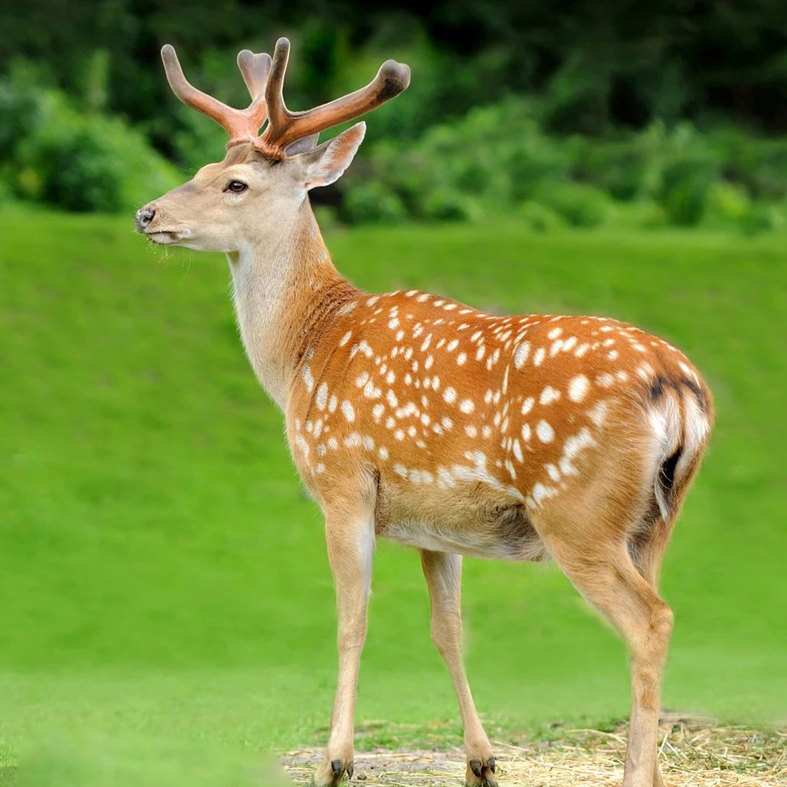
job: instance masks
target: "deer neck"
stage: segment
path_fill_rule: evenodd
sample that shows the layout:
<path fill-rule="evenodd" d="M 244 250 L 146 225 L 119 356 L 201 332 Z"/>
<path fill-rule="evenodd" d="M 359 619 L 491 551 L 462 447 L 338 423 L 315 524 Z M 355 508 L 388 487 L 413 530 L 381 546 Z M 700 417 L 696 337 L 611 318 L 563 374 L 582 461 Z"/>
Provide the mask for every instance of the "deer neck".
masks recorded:
<path fill-rule="evenodd" d="M 259 241 L 239 252 L 227 254 L 232 275 L 235 310 L 245 352 L 260 382 L 279 407 L 285 412 L 291 383 L 305 350 L 331 318 L 336 308 L 353 296 L 357 291 L 336 269 L 332 263 L 308 200 L 304 199 L 292 221 L 279 223 L 273 231 L 263 233 Z"/>

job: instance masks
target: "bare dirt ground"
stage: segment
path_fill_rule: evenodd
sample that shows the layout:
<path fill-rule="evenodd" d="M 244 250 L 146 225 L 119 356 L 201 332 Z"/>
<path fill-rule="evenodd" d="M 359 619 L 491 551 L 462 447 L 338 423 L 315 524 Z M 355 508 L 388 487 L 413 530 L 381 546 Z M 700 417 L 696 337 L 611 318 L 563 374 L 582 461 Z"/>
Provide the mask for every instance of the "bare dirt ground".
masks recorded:
<path fill-rule="evenodd" d="M 735 727 L 715 727 L 693 721 L 667 719 L 660 729 L 660 759 L 666 787 L 769 787 L 787 784 L 787 731 L 764 732 Z M 597 787 L 616 787 L 622 783 L 626 729 L 622 727 L 614 732 L 587 730 L 566 730 L 557 741 L 541 741 L 516 745 L 495 740 L 493 747 L 498 763 L 497 774 L 500 787 L 571 787 L 582 785 Z M 395 751 L 382 749 L 356 753 L 354 777 L 349 785 L 396 787 L 455 787 L 463 783 L 465 760 L 460 748 L 445 750 L 423 750 Z M 321 750 L 310 749 L 287 753 L 283 760 L 284 767 L 297 784 L 306 786 L 321 755 Z"/>

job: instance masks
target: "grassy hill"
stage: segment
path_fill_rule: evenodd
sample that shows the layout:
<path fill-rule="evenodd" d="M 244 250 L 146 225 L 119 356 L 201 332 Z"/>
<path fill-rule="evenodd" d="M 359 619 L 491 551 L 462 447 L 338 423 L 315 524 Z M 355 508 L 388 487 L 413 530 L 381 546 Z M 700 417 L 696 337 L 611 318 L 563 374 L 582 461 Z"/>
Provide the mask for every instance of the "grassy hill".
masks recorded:
<path fill-rule="evenodd" d="M 176 741 L 188 752 L 261 750 L 319 741 L 329 717 L 335 665 L 333 595 L 317 507 L 303 494 L 284 445 L 281 416 L 257 385 L 240 348 L 229 300 L 226 264 L 219 256 L 155 250 L 133 234 L 131 217 L 74 217 L 7 207 L 0 215 L 0 616 L 0 766 L 75 729 L 103 735 L 138 754 L 137 741 Z M 683 347 L 704 371 L 717 398 L 718 426 L 711 450 L 667 554 L 662 587 L 677 616 L 665 687 L 664 706 L 761 724 L 784 716 L 786 692 L 784 613 L 786 426 L 787 250 L 782 236 L 755 238 L 689 232 L 536 234 L 506 226 L 366 228 L 327 237 L 336 263 L 347 276 L 369 290 L 423 287 L 496 311 L 598 313 L 633 321 Z M 555 568 L 468 560 L 465 587 L 469 671 L 481 713 L 498 736 L 541 727 L 555 719 L 586 725 L 628 713 L 628 683 L 623 649 Z M 416 553 L 384 543 L 377 554 L 369 636 L 360 686 L 359 721 L 387 720 L 395 725 L 366 724 L 366 743 L 442 737 L 459 732 L 452 688 L 428 635 L 428 601 Z"/>

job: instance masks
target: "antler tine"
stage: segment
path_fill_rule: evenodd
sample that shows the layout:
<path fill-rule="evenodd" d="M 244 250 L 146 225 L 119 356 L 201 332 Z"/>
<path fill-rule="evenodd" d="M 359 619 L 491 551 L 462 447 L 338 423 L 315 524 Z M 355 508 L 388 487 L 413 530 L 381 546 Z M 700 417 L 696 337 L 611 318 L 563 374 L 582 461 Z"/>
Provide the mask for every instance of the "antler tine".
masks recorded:
<path fill-rule="evenodd" d="M 246 110 L 239 110 L 231 107 L 192 86 L 185 77 L 174 48 L 168 44 L 162 48 L 161 53 L 168 82 L 176 96 L 185 104 L 199 111 L 219 124 L 231 136 L 228 146 L 254 140 L 266 116 L 264 90 L 271 57 L 265 54 L 255 55 L 246 49 L 238 55 L 238 63 L 245 82 L 254 100 Z"/>
<path fill-rule="evenodd" d="M 232 125 L 230 121 L 231 108 L 209 95 L 193 87 L 185 77 L 174 47 L 168 44 L 163 46 L 161 53 L 167 79 L 170 86 L 174 93 L 180 101 L 204 114 L 219 124 L 232 135 Z"/>
<path fill-rule="evenodd" d="M 290 41 L 283 37 L 278 39 L 274 51 L 271 69 L 268 79 L 265 93 L 268 110 L 268 126 L 262 137 L 270 141 L 278 129 L 283 129 L 287 127 L 289 113 L 284 102 L 283 93 L 283 85 L 289 57 Z"/>
<path fill-rule="evenodd" d="M 280 38 L 276 45 L 266 91 L 269 123 L 263 134 L 255 143 L 266 154 L 279 158 L 283 157 L 287 146 L 298 140 L 367 113 L 404 91 L 410 84 L 410 70 L 407 65 L 388 60 L 384 62 L 374 80 L 365 87 L 328 103 L 303 112 L 292 112 L 286 108 L 283 96 L 283 84 L 289 55 L 290 43 L 286 38 Z"/>
<path fill-rule="evenodd" d="M 253 101 L 264 100 L 266 85 L 271 66 L 271 57 L 265 53 L 255 54 L 246 48 L 238 54 L 237 62 L 242 75 Z"/>

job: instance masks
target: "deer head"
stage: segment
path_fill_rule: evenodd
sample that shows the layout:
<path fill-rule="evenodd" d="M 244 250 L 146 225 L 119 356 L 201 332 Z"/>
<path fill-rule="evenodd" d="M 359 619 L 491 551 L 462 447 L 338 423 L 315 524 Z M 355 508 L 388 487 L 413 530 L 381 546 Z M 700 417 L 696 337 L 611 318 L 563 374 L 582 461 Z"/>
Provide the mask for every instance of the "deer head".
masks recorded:
<path fill-rule="evenodd" d="M 165 45 L 161 52 L 169 85 L 179 100 L 209 117 L 224 128 L 230 137 L 225 158 L 200 169 L 192 180 L 144 206 L 136 215 L 136 229 L 158 244 L 183 246 L 205 251 L 238 252 L 259 242 L 263 236 L 283 232 L 290 226 L 310 189 L 334 183 L 349 166 L 365 134 L 365 123 L 360 122 L 324 144 L 317 146 L 319 132 L 361 116 L 407 89 L 410 78 L 409 68 L 392 60 L 385 61 L 372 83 L 350 94 L 307 111 L 294 112 L 287 108 L 282 94 L 290 47 L 288 39 L 280 38 L 276 45 L 273 57 L 244 50 L 238 56 L 238 64 L 252 100 L 247 109 L 234 109 L 193 87 L 185 78 L 173 46 Z M 268 119 L 262 135 L 258 132 Z"/>

